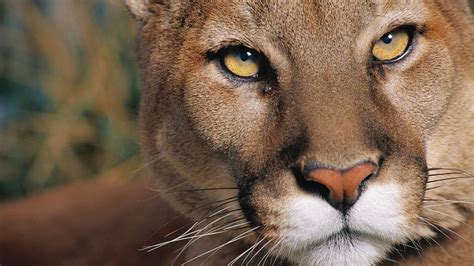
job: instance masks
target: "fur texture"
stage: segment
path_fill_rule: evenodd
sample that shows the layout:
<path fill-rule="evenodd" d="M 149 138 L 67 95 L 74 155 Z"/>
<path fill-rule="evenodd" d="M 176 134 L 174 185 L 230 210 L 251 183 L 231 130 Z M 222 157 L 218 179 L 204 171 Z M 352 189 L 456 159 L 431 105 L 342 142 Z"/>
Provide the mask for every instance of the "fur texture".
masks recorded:
<path fill-rule="evenodd" d="M 365 3 L 333 1 L 200 1 L 163 1 L 155 4 L 144 3 L 152 13 L 141 26 L 139 49 L 144 85 L 141 119 L 143 147 L 159 185 L 164 188 L 179 186 L 184 191 L 164 196 L 178 209 L 198 222 L 222 200 L 235 196 L 236 200 L 224 206 L 235 211 L 221 222 L 230 222 L 244 218 L 256 232 L 244 238 L 252 244 L 263 237 L 270 253 L 297 264 L 371 264 L 381 261 L 394 246 L 437 236 L 443 230 L 454 230 L 467 219 L 474 195 L 470 174 L 474 171 L 473 57 L 474 45 L 472 20 L 465 1 L 378 1 Z M 308 192 L 294 168 L 314 163 L 338 169 L 346 169 L 361 161 L 376 162 L 379 168 L 377 175 L 366 182 L 360 200 L 345 215 L 333 209 L 316 193 Z M 249 47 L 264 55 L 273 74 L 255 82 L 239 81 L 230 77 L 212 55 L 226 47 L 237 45 Z M 379 37 L 404 24 L 416 28 L 411 52 L 399 62 L 383 65 L 371 64 L 370 48 Z M 233 186 L 234 190 L 207 189 Z M 195 209 L 205 203 L 208 207 Z"/>

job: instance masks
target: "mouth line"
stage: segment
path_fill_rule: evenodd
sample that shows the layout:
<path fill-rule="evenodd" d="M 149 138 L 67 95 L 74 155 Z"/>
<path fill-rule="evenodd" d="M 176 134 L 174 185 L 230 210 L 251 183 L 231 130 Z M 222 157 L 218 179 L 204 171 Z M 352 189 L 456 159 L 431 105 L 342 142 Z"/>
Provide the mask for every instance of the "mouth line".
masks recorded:
<path fill-rule="evenodd" d="M 311 248 L 322 246 L 330 242 L 335 240 L 340 239 L 347 241 L 351 244 L 353 240 L 358 240 L 362 239 L 368 241 L 372 240 L 373 241 L 377 241 L 388 242 L 384 239 L 378 235 L 360 231 L 349 228 L 347 224 L 345 224 L 343 228 L 337 232 L 334 233 L 323 239 L 313 242 L 308 245 L 308 247 L 313 247 Z"/>

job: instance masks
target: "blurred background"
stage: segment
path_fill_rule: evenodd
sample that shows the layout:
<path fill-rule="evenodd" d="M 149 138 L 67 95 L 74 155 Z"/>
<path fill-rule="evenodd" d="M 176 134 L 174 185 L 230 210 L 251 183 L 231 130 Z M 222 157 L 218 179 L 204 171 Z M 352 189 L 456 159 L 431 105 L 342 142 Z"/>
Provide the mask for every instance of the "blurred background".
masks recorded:
<path fill-rule="evenodd" d="M 134 51 L 136 25 L 120 0 L 0 0 L 0 201 L 16 199 L 58 185 L 79 180 L 101 178 L 139 178 L 147 173 L 141 169 L 138 152 L 136 116 L 138 108 L 139 83 Z"/>
<path fill-rule="evenodd" d="M 142 178 L 147 174 L 141 166 L 138 152 L 136 119 L 139 95 L 139 82 L 134 52 L 136 26 L 120 0 L 0 0 L 0 201 L 12 200 L 56 186 L 74 181 L 100 178 L 119 179 Z"/>

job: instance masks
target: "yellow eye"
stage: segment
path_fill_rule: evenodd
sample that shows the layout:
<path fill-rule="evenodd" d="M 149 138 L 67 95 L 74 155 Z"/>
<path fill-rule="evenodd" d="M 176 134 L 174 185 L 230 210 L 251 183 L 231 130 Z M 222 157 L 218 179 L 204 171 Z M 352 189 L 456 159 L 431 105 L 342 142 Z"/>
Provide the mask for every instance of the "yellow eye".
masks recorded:
<path fill-rule="evenodd" d="M 261 66 L 261 61 L 260 57 L 257 52 L 251 50 L 247 48 L 236 48 L 234 49 L 229 49 L 224 55 L 222 60 L 223 64 L 228 71 L 233 74 L 240 77 L 247 78 L 255 77 L 259 73 Z"/>
<path fill-rule="evenodd" d="M 387 33 L 380 38 L 375 44 L 372 49 L 372 53 L 377 61 L 390 61 L 395 60 L 401 57 L 406 52 L 409 47 L 410 43 L 411 35 L 408 29 L 402 28 L 403 29 L 398 29 L 391 32 Z"/>

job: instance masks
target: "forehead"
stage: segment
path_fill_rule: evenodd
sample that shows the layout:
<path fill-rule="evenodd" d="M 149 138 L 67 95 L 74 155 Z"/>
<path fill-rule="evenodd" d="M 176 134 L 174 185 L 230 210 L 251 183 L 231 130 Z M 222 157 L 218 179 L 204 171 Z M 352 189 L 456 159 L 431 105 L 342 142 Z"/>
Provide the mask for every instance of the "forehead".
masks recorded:
<path fill-rule="evenodd" d="M 209 19 L 220 23 L 224 22 L 247 31 L 263 29 L 268 33 L 279 36 L 288 36 L 292 37 L 301 36 L 302 33 L 315 34 L 323 34 L 329 31 L 334 32 L 335 27 L 347 31 L 359 27 L 372 12 L 381 8 L 375 8 L 381 4 L 376 4 L 369 1 L 347 1 L 325 0 L 294 0 L 290 1 L 272 0 L 253 0 L 241 1 L 237 0 L 229 1 L 217 1 L 220 3 L 209 4 L 210 15 Z"/>
<path fill-rule="evenodd" d="M 293 0 L 289 1 L 275 0 L 217 0 L 215 1 L 203 1 L 201 6 L 205 11 L 207 17 L 204 27 L 204 35 L 208 34 L 207 42 L 217 42 L 227 39 L 236 39 L 250 46 L 261 46 L 268 42 L 276 43 L 287 51 L 317 51 L 321 48 L 328 49 L 328 42 L 335 49 L 339 49 L 351 43 L 366 31 L 372 31 L 372 34 L 383 34 L 385 30 L 390 30 L 391 24 L 415 24 L 423 20 L 423 16 L 426 12 L 422 2 L 413 0 L 409 1 L 374 0 L 350 0 L 346 1 L 334 0 Z"/>
<path fill-rule="evenodd" d="M 337 0 L 293 0 L 289 1 L 285 0 L 212 0 L 210 1 L 202 1 L 199 8 L 205 7 L 210 18 L 217 18 L 225 20 L 234 19 L 234 22 L 241 22 L 245 21 L 256 26 L 263 26 L 270 27 L 277 30 L 294 27 L 302 27 L 308 29 L 315 29 L 323 30 L 329 27 L 338 26 L 348 28 L 354 28 L 365 22 L 372 20 L 375 17 L 379 17 L 391 12 L 397 11 L 401 13 L 413 10 L 419 10 L 423 8 L 423 0 L 347 0 L 343 1 Z"/>

